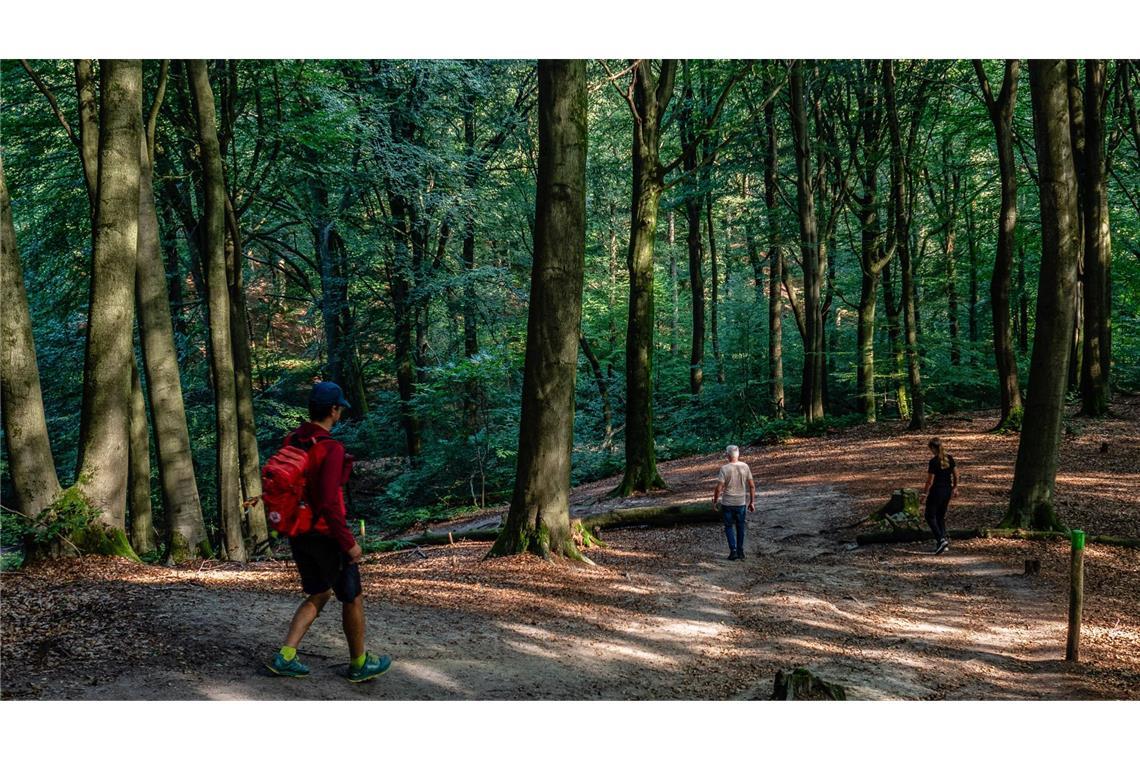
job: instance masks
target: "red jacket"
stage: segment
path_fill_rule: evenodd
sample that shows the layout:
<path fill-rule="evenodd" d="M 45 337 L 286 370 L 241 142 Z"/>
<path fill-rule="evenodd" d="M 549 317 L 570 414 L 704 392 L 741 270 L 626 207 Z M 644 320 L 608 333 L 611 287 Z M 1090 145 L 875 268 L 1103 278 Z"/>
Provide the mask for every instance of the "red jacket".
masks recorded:
<path fill-rule="evenodd" d="M 307 477 L 305 501 L 313 507 L 316 519 L 313 530 L 334 539 L 342 551 L 348 552 L 356 542 L 347 526 L 343 487 L 347 482 L 352 469 L 352 457 L 347 454 L 342 443 L 331 438 L 326 438 L 313 445 L 308 451 L 309 467 Z M 286 441 L 307 441 L 318 435 L 329 435 L 327 430 L 313 422 L 305 422 L 286 437 Z"/>

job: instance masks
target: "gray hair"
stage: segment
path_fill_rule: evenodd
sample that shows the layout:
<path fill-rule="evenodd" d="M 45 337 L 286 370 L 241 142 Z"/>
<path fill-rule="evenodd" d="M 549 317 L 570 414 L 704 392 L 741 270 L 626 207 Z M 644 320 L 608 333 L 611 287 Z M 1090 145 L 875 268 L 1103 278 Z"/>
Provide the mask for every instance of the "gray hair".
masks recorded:
<path fill-rule="evenodd" d="M 739 457 L 739 447 L 735 445 L 728 445 L 725 451 L 728 457 L 734 459 Z"/>

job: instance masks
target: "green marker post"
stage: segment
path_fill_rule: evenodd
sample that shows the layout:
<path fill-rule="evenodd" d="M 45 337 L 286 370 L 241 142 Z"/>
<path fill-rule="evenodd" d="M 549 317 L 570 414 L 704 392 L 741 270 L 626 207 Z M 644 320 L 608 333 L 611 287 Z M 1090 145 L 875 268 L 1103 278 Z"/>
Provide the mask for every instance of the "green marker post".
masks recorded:
<path fill-rule="evenodd" d="M 366 535 L 365 526 L 365 522 L 362 518 L 359 521 L 360 532 L 360 536 L 363 537 Z"/>
<path fill-rule="evenodd" d="M 1085 533 L 1080 530 L 1072 530 L 1070 534 L 1071 542 L 1071 560 L 1070 591 L 1066 661 L 1079 662 L 1079 650 L 1081 621 L 1083 606 L 1083 554 L 1085 546 Z"/>

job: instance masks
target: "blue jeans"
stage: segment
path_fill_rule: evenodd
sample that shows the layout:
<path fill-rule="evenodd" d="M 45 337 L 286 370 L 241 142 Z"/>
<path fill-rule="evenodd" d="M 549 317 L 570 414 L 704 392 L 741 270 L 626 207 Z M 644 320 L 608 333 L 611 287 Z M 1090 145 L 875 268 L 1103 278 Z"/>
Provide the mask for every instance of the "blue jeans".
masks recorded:
<path fill-rule="evenodd" d="M 743 551 L 746 515 L 746 506 L 727 506 L 722 504 L 721 509 L 727 541 L 731 552 Z"/>

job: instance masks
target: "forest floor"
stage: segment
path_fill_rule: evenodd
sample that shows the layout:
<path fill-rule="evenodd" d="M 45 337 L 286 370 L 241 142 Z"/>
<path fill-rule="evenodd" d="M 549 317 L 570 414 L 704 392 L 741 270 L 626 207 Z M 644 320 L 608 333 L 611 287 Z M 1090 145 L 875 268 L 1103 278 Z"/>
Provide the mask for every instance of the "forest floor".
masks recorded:
<path fill-rule="evenodd" d="M 1140 550 L 1089 545 L 1085 555 L 1086 591 L 1080 664 L 1064 662 L 1068 576 L 1068 543 L 998 539 L 962 540 L 938 557 L 927 543 L 855 547 L 851 525 L 881 504 L 895 487 L 922 487 L 929 434 L 941 435 L 961 468 L 962 490 L 947 519 L 953 529 L 996 525 L 1007 501 L 1018 439 L 986 432 L 997 420 L 989 414 L 942 417 L 922 434 L 907 433 L 902 422 L 885 422 L 785 444 L 743 449 L 760 485 L 757 512 L 749 516 L 746 561 L 730 563 L 720 525 L 610 531 L 603 536 L 608 547 L 588 550 L 597 566 L 545 563 L 531 556 L 483 560 L 489 544 L 473 542 L 369 556 L 363 569 L 370 647 L 395 657 L 391 671 L 373 682 L 353 686 L 339 677 L 346 656 L 335 603 L 314 626 L 300 651 L 314 674 L 301 680 L 273 678 L 261 665 L 275 650 L 301 594 L 291 562 L 269 561 L 246 565 L 205 561 L 172 569 L 103 558 L 87 558 L 2 573 L 0 692 L 10 699 L 767 699 L 776 670 L 802 665 L 842 685 L 853 699 L 1140 699 Z M 1067 524 L 1093 532 L 1140 537 L 1140 405 L 1121 402 L 1108 422 L 1069 420 L 1058 478 L 1058 513 Z M 617 502 L 602 499 L 617 479 L 582 486 L 574 492 L 575 510 L 709 501 L 721 458 L 716 454 L 661 464 L 671 490 Z M 1027 557 L 1041 560 L 1039 576 L 1022 574 Z"/>

